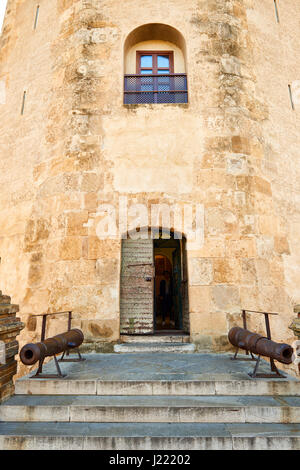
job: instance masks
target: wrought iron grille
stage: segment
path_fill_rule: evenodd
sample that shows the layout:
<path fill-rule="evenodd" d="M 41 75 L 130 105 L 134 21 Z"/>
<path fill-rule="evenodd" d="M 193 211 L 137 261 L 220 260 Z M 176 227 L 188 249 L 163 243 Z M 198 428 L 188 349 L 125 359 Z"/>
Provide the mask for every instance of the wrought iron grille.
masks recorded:
<path fill-rule="evenodd" d="M 187 78 L 186 74 L 166 74 L 152 75 L 144 74 L 142 75 L 125 75 L 124 92 L 124 104 L 169 103 L 188 103 Z"/>

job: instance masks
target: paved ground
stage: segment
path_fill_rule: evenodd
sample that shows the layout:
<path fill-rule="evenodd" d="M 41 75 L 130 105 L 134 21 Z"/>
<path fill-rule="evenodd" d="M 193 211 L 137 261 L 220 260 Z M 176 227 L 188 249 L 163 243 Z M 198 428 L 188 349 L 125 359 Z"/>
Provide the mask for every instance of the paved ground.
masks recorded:
<path fill-rule="evenodd" d="M 137 354 L 132 353 L 130 354 L 89 354 L 85 355 L 86 361 L 80 363 L 76 362 L 72 363 L 60 363 L 63 373 L 67 375 L 67 380 L 90 380 L 117 381 L 130 380 L 141 381 L 145 380 L 149 381 L 153 380 L 168 381 L 207 381 L 254 380 L 249 377 L 248 372 L 252 372 L 254 367 L 255 363 L 251 361 L 231 361 L 232 354 L 209 354 L 204 353 L 194 354 L 158 353 L 149 354 L 145 353 Z M 55 365 L 53 361 L 44 366 L 43 373 L 56 373 Z M 261 360 L 260 371 L 270 373 L 270 365 L 266 362 Z M 294 382 L 296 378 L 290 376 L 286 377 Z M 20 381 L 28 379 L 28 375 L 18 381 Z M 283 379 L 267 379 L 279 381 Z"/>

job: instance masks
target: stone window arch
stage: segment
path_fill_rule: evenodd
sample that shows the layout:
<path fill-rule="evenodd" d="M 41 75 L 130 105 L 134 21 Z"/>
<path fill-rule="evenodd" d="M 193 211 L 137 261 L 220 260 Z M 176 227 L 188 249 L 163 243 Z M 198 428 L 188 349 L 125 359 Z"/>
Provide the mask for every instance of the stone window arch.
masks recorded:
<path fill-rule="evenodd" d="M 124 44 L 124 104 L 163 103 L 188 103 L 187 82 L 186 51 L 186 46 L 184 38 L 180 32 L 174 28 L 168 25 L 154 23 L 141 26 L 132 31 L 128 36 Z"/>

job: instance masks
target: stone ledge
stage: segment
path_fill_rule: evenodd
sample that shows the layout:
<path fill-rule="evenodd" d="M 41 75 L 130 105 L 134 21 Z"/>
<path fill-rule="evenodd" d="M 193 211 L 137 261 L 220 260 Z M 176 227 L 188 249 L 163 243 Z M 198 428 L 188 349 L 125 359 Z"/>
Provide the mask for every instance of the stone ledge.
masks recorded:
<path fill-rule="evenodd" d="M 21 331 L 25 326 L 26 325 L 22 322 L 18 321 L 15 322 L 3 325 L 0 325 L 0 337 L 1 339 L 1 335 L 6 333 L 11 332 L 16 330 Z"/>
<path fill-rule="evenodd" d="M 8 398 L 14 393 L 13 377 L 16 373 L 17 369 L 17 363 L 14 358 L 18 353 L 19 344 L 16 338 L 19 333 L 26 325 L 17 318 L 16 319 L 16 314 L 19 310 L 19 305 L 10 304 L 10 297 L 2 295 L 0 291 L 0 316 L 1 320 L 0 327 L 0 341 L 5 343 L 5 364 L 0 364 L 0 402 Z M 3 362 L 4 359 L 0 358 Z"/>
<path fill-rule="evenodd" d="M 19 312 L 19 307 L 18 305 L 10 304 L 0 304 L 0 315 L 5 314 L 13 314 Z"/>

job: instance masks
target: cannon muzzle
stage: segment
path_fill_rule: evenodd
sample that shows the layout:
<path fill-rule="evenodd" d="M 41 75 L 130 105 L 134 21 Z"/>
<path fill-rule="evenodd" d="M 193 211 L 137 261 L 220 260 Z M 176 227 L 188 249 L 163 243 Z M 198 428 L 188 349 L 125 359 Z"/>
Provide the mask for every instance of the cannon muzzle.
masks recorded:
<path fill-rule="evenodd" d="M 277 343 L 267 338 L 243 328 L 238 327 L 234 327 L 229 331 L 228 338 L 231 344 L 236 347 L 250 352 L 259 356 L 268 357 L 277 361 L 284 364 L 292 364 L 293 349 L 290 345 L 282 343 Z"/>
<path fill-rule="evenodd" d="M 20 354 L 20 358 L 23 364 L 28 365 L 32 365 L 48 356 L 52 356 L 63 352 L 73 348 L 78 348 L 83 342 L 84 336 L 81 330 L 77 329 L 72 329 L 66 332 L 47 339 L 38 343 L 31 343 L 27 344 L 21 349 Z"/>

